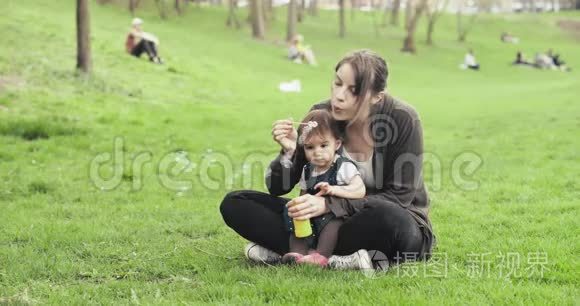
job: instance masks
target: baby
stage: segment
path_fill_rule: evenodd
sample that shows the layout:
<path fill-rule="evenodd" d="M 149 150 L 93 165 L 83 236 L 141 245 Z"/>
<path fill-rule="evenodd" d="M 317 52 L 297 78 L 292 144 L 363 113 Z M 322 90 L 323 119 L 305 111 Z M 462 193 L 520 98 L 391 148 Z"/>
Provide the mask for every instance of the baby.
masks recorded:
<path fill-rule="evenodd" d="M 298 149 L 303 151 L 308 163 L 304 166 L 299 184 L 301 191 L 301 195 L 308 193 L 314 195 L 330 195 L 338 197 L 353 199 L 364 198 L 366 191 L 363 180 L 355 164 L 347 158 L 340 156 L 337 152 L 341 145 L 341 141 L 337 123 L 327 110 L 312 110 L 304 119 L 298 129 Z M 328 258 L 332 255 L 338 239 L 338 231 L 344 220 L 335 218 L 333 214 L 329 213 L 310 219 L 312 227 L 312 235 L 305 238 L 296 238 L 294 224 L 288 215 L 287 207 L 283 213 L 290 233 L 289 244 L 290 251 L 282 257 L 282 263 L 304 263 L 313 264 L 325 267 L 328 263 Z"/>

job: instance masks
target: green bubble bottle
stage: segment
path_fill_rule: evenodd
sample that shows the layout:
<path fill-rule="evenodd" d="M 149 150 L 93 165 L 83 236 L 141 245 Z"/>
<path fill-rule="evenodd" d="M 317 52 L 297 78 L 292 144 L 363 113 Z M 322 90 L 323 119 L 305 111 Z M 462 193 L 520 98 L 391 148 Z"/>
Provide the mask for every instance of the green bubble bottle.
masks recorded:
<path fill-rule="evenodd" d="M 298 238 L 304 238 L 309 236 L 312 235 L 312 229 L 310 219 L 306 220 L 299 220 L 293 219 L 294 228 L 295 236 Z"/>

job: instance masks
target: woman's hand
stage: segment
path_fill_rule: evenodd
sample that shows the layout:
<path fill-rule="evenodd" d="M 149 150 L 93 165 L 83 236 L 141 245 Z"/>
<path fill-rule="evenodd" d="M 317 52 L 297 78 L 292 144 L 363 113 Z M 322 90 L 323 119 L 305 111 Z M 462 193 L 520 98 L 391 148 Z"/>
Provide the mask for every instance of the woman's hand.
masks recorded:
<path fill-rule="evenodd" d="M 286 205 L 288 208 L 288 213 L 289 217 L 298 220 L 305 220 L 322 215 L 330 211 L 327 206 L 324 198 L 320 196 L 316 196 L 308 194 L 303 195 L 295 198 L 288 202 Z"/>
<path fill-rule="evenodd" d="M 286 119 L 278 120 L 273 123 L 272 128 L 272 136 L 275 141 L 280 145 L 285 152 L 295 151 L 296 147 L 297 135 L 297 131 L 293 125 L 292 120 Z"/>

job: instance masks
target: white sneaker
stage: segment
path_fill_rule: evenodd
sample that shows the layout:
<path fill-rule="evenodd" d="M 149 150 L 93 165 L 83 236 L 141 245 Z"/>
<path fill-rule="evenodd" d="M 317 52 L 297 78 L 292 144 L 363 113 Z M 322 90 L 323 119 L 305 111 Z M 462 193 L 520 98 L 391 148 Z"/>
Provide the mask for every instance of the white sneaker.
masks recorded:
<path fill-rule="evenodd" d="M 345 270 L 343 269 L 366 270 L 374 270 L 373 265 L 371 259 L 367 250 L 362 249 L 352 254 L 345 256 L 340 256 L 334 255 L 329 258 L 328 264 L 329 268 Z"/>
<path fill-rule="evenodd" d="M 255 262 L 268 264 L 271 265 L 280 263 L 281 259 L 281 255 L 257 244 L 252 242 L 250 242 L 245 246 L 244 251 L 245 256 L 250 260 Z"/>

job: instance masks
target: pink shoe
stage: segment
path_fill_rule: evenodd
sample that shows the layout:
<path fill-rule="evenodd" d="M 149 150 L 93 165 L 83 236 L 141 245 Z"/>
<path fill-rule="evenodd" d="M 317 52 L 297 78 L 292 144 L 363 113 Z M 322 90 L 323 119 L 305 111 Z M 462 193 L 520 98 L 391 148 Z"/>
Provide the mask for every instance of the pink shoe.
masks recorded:
<path fill-rule="evenodd" d="M 284 264 L 294 264 L 296 263 L 304 257 L 302 254 L 294 252 L 289 252 L 291 253 L 287 253 L 282 257 L 281 262 Z"/>
<path fill-rule="evenodd" d="M 307 264 L 316 265 L 322 267 L 326 267 L 328 264 L 328 258 L 315 252 L 308 255 L 302 257 L 301 259 L 297 260 L 298 265 L 299 264 Z"/>

